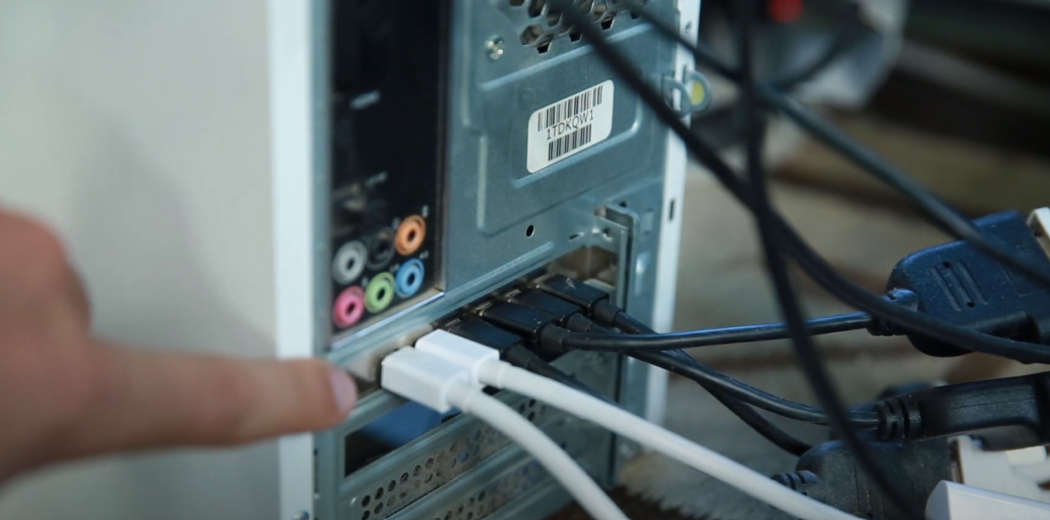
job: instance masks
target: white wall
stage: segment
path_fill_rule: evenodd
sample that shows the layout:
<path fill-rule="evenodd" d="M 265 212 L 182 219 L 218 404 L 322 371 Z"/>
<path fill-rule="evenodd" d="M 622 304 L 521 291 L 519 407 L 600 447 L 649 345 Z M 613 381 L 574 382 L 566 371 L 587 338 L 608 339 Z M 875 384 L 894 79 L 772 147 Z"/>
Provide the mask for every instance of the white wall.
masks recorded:
<path fill-rule="evenodd" d="M 92 295 L 97 332 L 144 346 L 251 355 L 272 355 L 274 343 L 266 53 L 266 2 L 245 0 L 0 0 L 0 204 L 27 210 L 49 221 L 66 241 Z M 240 450 L 169 453 L 124 457 L 58 468 L 0 490 L 0 519 L 273 519 L 277 506 L 276 448 L 269 444 Z"/>

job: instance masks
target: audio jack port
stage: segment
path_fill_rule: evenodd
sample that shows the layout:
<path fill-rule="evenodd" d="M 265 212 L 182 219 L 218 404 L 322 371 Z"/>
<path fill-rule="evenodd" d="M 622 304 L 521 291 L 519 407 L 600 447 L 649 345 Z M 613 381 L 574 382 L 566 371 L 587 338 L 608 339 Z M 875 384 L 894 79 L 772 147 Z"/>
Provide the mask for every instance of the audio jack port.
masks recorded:
<path fill-rule="evenodd" d="M 345 289 L 337 298 L 334 303 L 332 313 L 332 318 L 335 325 L 341 328 L 347 328 L 351 327 L 360 321 L 366 309 L 365 298 L 365 292 L 360 286 L 356 286 Z"/>
<path fill-rule="evenodd" d="M 423 263 L 417 259 L 411 259 L 402 264 L 396 275 L 396 293 L 399 298 L 408 298 L 415 295 L 419 291 L 423 284 L 425 273 L 425 269 Z"/>
<path fill-rule="evenodd" d="M 364 271 L 367 263 L 368 251 L 363 243 L 359 241 L 352 241 L 341 246 L 334 256 L 332 264 L 332 269 L 333 279 L 338 283 L 343 285 L 353 283 Z"/>
<path fill-rule="evenodd" d="M 393 274 L 386 272 L 377 275 L 370 281 L 365 291 L 365 308 L 372 313 L 379 313 L 386 309 L 392 302 L 395 296 L 396 284 Z"/>
<path fill-rule="evenodd" d="M 403 256 L 410 256 L 419 250 L 422 246 L 426 237 L 426 222 L 420 215 L 412 215 L 403 220 L 397 230 L 395 241 L 397 252 Z"/>

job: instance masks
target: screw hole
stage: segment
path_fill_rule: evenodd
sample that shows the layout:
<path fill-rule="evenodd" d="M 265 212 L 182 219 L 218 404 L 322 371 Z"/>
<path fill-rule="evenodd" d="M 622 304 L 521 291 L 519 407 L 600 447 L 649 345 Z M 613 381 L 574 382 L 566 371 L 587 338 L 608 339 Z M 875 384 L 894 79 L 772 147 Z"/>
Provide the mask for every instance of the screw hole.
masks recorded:
<path fill-rule="evenodd" d="M 534 235 L 535 231 L 535 227 L 532 225 L 530 225 L 526 228 L 525 232 L 525 236 L 530 238 Z"/>

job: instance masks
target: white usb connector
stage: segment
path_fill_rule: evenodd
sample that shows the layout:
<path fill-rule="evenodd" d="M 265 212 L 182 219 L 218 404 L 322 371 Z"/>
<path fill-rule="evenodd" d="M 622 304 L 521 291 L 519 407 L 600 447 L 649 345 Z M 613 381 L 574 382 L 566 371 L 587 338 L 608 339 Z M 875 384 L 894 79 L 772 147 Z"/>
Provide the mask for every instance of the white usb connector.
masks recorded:
<path fill-rule="evenodd" d="M 382 360 L 381 386 L 386 390 L 443 413 L 455 408 L 479 418 L 517 443 L 540 462 L 554 478 L 560 482 L 592 517 L 598 520 L 629 520 L 618 507 L 580 466 L 563 450 L 534 425 L 508 406 L 483 392 L 480 376 L 485 367 L 498 367 L 503 364 L 495 350 L 443 331 L 436 331 L 417 340 L 417 348 L 402 348 Z"/>
<path fill-rule="evenodd" d="M 453 387 L 465 387 L 481 390 L 482 385 L 460 366 L 441 357 L 412 348 L 403 348 L 382 359 L 381 386 L 386 390 L 423 405 L 441 413 L 446 413 L 456 406 L 451 401 Z"/>

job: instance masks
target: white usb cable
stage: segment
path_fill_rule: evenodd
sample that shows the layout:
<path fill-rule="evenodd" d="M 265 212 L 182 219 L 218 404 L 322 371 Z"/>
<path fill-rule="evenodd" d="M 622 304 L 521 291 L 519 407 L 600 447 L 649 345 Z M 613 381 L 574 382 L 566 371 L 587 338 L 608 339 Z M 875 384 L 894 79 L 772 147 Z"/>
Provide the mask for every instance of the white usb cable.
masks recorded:
<path fill-rule="evenodd" d="M 572 388 L 512 366 L 487 353 L 492 349 L 444 331 L 435 331 L 417 341 L 416 348 L 459 366 L 476 379 L 471 382 L 513 391 L 543 402 L 606 428 L 697 469 L 787 513 L 805 520 L 857 520 L 856 517 L 796 492 L 732 460 L 608 403 Z"/>
<path fill-rule="evenodd" d="M 575 461 L 532 423 L 498 400 L 485 394 L 477 378 L 478 373 L 464 368 L 463 364 L 451 361 L 441 356 L 411 348 L 404 348 L 386 357 L 382 362 L 381 385 L 384 389 L 443 413 L 455 408 L 479 418 L 518 444 L 540 462 L 548 472 L 566 488 L 592 517 L 598 520 L 629 520 L 620 509 Z M 476 365 L 487 363 L 501 363 L 495 350 L 474 343 L 471 351 Z"/>

